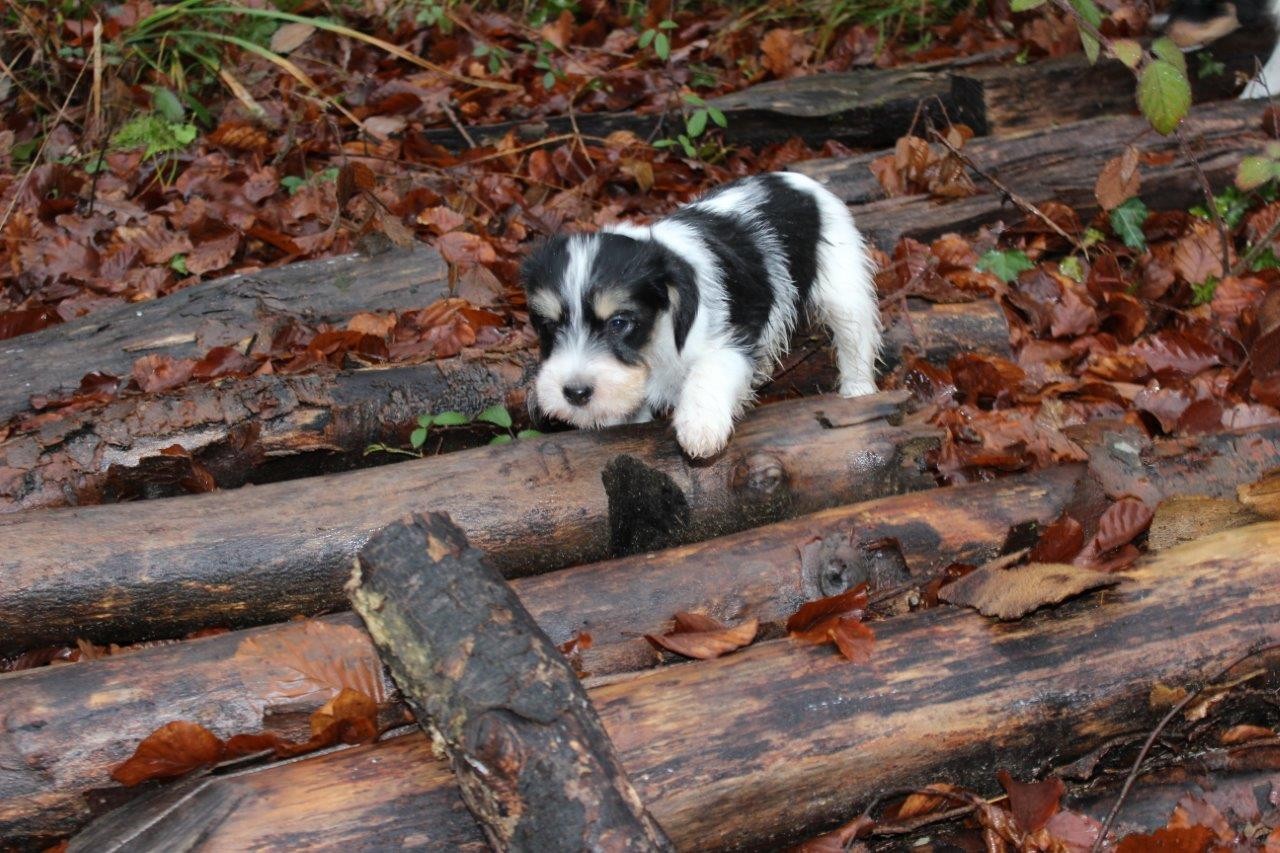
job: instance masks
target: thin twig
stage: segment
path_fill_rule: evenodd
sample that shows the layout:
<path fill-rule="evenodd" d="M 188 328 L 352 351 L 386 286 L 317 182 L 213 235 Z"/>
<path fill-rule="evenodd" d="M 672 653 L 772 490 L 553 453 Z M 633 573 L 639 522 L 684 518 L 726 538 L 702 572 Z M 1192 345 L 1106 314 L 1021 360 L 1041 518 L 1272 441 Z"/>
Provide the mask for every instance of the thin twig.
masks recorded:
<path fill-rule="evenodd" d="M 1134 762 L 1114 805 L 1108 813 L 1091 849 L 1091 853 L 1099 853 L 1131 789 L 1152 746 L 1170 722 L 1207 688 L 1220 681 L 1234 668 L 1248 659 L 1280 648 L 1280 641 L 1255 646 L 1230 662 L 1209 679 L 1193 689 L 1170 709 L 1149 735 Z"/>
<path fill-rule="evenodd" d="M 1212 189 L 1204 172 L 1198 161 L 1194 158 L 1181 127 L 1174 128 L 1174 134 L 1184 157 L 1192 166 L 1198 178 L 1201 188 L 1206 200 L 1206 205 L 1220 237 L 1222 256 L 1222 270 L 1226 271 L 1231 268 L 1230 257 L 1231 238 L 1227 227 L 1218 209 Z"/>
<path fill-rule="evenodd" d="M 8 207 L 0 218 L 0 231 L 5 227 L 18 201 L 22 196 L 26 186 L 40 161 L 52 133 L 46 133 L 28 168 L 20 181 Z M 82 66 L 80 71 L 67 93 L 66 98 L 54 117 L 51 127 L 56 127 L 63 119 L 74 95 L 89 66 L 87 62 Z"/>
<path fill-rule="evenodd" d="M 466 128 L 460 121 L 458 117 L 448 103 L 442 103 L 441 105 L 445 114 L 453 126 L 460 134 L 470 148 L 474 148 L 478 147 L 476 143 Z"/>
<path fill-rule="evenodd" d="M 930 128 L 930 135 L 966 166 L 997 189 L 1011 202 L 1026 213 L 1042 221 L 1056 234 L 1069 242 L 1075 250 L 1087 254 L 1084 245 L 1064 230 L 1037 206 L 1017 193 L 1001 181 L 984 170 L 934 128 Z"/>

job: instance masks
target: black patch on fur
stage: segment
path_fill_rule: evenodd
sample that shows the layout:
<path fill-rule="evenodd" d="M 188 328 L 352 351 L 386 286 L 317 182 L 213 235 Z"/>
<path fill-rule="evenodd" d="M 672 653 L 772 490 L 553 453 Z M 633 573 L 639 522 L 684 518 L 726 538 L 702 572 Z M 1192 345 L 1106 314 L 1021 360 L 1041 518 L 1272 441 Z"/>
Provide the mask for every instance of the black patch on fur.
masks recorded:
<path fill-rule="evenodd" d="M 565 235 L 555 235 L 537 244 L 523 262 L 520 272 L 520 281 L 531 303 L 534 294 L 544 290 L 559 294 L 560 286 L 569 260 L 568 239 Z M 548 357 L 554 345 L 556 328 L 566 319 L 563 315 L 558 322 L 531 312 L 530 316 L 531 322 L 538 335 L 542 358 Z"/>
<path fill-rule="evenodd" d="M 624 454 L 616 457 L 605 466 L 601 477 L 607 493 L 611 556 L 617 557 L 657 550 L 683 543 L 689 521 L 690 509 L 684 493 L 670 476 L 646 465 L 633 457 Z"/>
<path fill-rule="evenodd" d="M 794 188 L 778 175 L 770 174 L 758 177 L 767 194 L 763 214 L 766 221 L 776 232 L 785 253 L 789 275 L 798 292 L 797 306 L 805 305 L 816 279 L 818 242 L 821 238 L 821 219 L 818 203 L 812 194 Z"/>
<path fill-rule="evenodd" d="M 597 248 L 592 259 L 588 283 L 583 295 L 582 313 L 592 337 L 604 343 L 618 360 L 629 365 L 639 364 L 642 359 L 641 351 L 650 339 L 660 312 L 667 310 L 670 304 L 667 282 L 666 250 L 655 243 L 609 232 L 598 234 Z M 608 329 L 609 317 L 600 317 L 595 313 L 594 302 L 598 295 L 613 290 L 628 307 L 622 313 L 633 322 L 630 330 L 621 336 Z"/>
<path fill-rule="evenodd" d="M 756 230 L 740 218 L 695 207 L 687 207 L 677 211 L 671 218 L 695 229 L 705 245 L 715 258 L 717 269 L 722 278 L 728 302 L 729 321 L 737 344 L 750 352 L 759 341 L 774 303 L 774 295 L 761 251 L 756 240 Z"/>

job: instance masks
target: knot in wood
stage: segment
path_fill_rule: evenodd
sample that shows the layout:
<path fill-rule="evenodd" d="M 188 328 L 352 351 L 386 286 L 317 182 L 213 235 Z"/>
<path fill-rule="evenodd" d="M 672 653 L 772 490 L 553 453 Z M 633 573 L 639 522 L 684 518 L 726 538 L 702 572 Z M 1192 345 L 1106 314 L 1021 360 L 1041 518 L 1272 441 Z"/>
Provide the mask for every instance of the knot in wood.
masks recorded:
<path fill-rule="evenodd" d="M 756 452 L 743 457 L 734 466 L 730 474 L 730 488 L 735 492 L 741 492 L 760 498 L 768 498 L 773 496 L 785 486 L 787 478 L 785 467 L 778 458 L 770 454 Z"/>

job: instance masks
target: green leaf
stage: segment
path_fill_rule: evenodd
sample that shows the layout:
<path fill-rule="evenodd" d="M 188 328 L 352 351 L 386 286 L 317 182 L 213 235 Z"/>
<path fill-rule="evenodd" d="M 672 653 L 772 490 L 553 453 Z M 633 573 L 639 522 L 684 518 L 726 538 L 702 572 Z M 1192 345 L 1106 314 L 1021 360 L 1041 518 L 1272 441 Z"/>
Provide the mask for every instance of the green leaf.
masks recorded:
<path fill-rule="evenodd" d="M 442 426 L 455 426 L 464 425 L 470 423 L 472 419 L 461 412 L 455 411 L 446 411 L 433 416 L 433 421 L 435 425 Z"/>
<path fill-rule="evenodd" d="M 1136 68 L 1140 63 L 1143 56 L 1143 48 L 1137 41 L 1130 39 L 1117 39 L 1112 42 L 1111 49 L 1116 58 L 1131 69 Z"/>
<path fill-rule="evenodd" d="M 1016 280 L 1020 272 L 1034 269 L 1034 264 L 1025 253 L 1019 250 L 1002 251 L 998 250 L 989 250 L 981 256 L 976 266 L 979 271 L 990 272 L 1006 283 Z"/>
<path fill-rule="evenodd" d="M 151 92 L 153 106 L 165 119 L 172 123 L 181 123 L 185 115 L 185 111 L 179 98 L 171 91 L 163 87 L 153 86 L 149 88 Z"/>
<path fill-rule="evenodd" d="M 1101 12 L 1093 0 L 1070 0 L 1072 7 L 1076 9 L 1085 20 L 1096 28 L 1100 26 L 1103 17 Z M 1087 34 L 1082 30 L 1080 34 L 1083 48 L 1090 63 L 1096 62 L 1099 55 L 1100 46 L 1097 40 L 1092 36 Z"/>
<path fill-rule="evenodd" d="M 1251 266 L 1251 270 L 1256 272 L 1268 269 L 1280 269 L 1280 258 L 1277 258 L 1272 248 L 1268 247 L 1263 250 L 1256 259 Z"/>
<path fill-rule="evenodd" d="M 526 439 L 538 437 L 544 435 L 541 431 L 534 429 L 527 429 L 519 431 L 516 435 L 516 439 Z"/>
<path fill-rule="evenodd" d="M 500 445 L 507 444 L 513 441 L 512 436 L 507 434 L 501 434 L 493 437 L 488 444 L 493 445 Z"/>
<path fill-rule="evenodd" d="M 1105 233 L 1093 227 L 1088 227 L 1085 231 L 1082 240 L 1082 247 L 1087 248 L 1104 241 L 1106 237 Z"/>
<path fill-rule="evenodd" d="M 656 140 L 651 145 L 656 149 L 662 149 L 671 147 L 677 144 L 676 140 L 674 140 L 667 138 Z"/>
<path fill-rule="evenodd" d="M 704 108 L 693 113 L 689 119 L 686 126 L 687 135 L 691 138 L 696 138 L 702 134 L 706 129 L 708 118 L 708 112 Z"/>
<path fill-rule="evenodd" d="M 1253 155 L 1246 157 L 1239 163 L 1235 179 L 1235 185 L 1242 190 L 1251 190 L 1271 180 L 1274 170 L 1274 161 L 1264 156 Z"/>
<path fill-rule="evenodd" d="M 421 448 L 425 442 L 428 434 L 427 428 L 423 427 L 419 427 L 412 431 L 409 438 L 411 446 L 416 449 Z"/>
<path fill-rule="evenodd" d="M 1085 272 L 1082 264 L 1079 258 L 1073 255 L 1065 258 L 1059 263 L 1059 271 L 1064 275 L 1079 283 L 1083 283 L 1085 276 Z"/>
<path fill-rule="evenodd" d="M 1140 109 L 1155 130 L 1163 135 L 1171 134 L 1188 112 L 1191 102 L 1191 89 L 1185 73 L 1165 60 L 1157 60 L 1150 63 L 1142 70 L 1138 86 L 1137 98 Z"/>
<path fill-rule="evenodd" d="M 425 428 L 431 426 L 435 420 L 432 414 L 423 414 L 418 417 L 417 421 L 420 426 Z"/>
<path fill-rule="evenodd" d="M 189 275 L 190 273 L 187 267 L 185 254 L 176 254 L 170 261 L 170 267 L 180 275 Z"/>
<path fill-rule="evenodd" d="M 674 20 L 667 19 L 660 22 L 657 26 L 661 29 L 673 29 L 679 26 Z"/>
<path fill-rule="evenodd" d="M 691 140 L 684 134 L 681 134 L 676 138 L 682 147 L 686 156 L 693 158 L 697 158 L 697 150 L 692 144 Z"/>
<path fill-rule="evenodd" d="M 652 29 L 647 29 L 641 33 L 637 43 L 640 48 L 643 49 L 648 48 L 650 44 L 658 33 Z"/>
<path fill-rule="evenodd" d="M 1011 11 L 1016 12 L 1028 11 L 1043 6 L 1046 0 L 1011 0 L 1010 7 Z"/>
<path fill-rule="evenodd" d="M 1188 73 L 1185 55 L 1169 37 L 1163 37 L 1155 40 L 1151 46 L 1151 51 L 1157 58 L 1165 61 L 1178 68 L 1185 77 Z"/>
<path fill-rule="evenodd" d="M 297 176 L 285 176 L 280 179 L 280 184 L 285 187 L 288 192 L 292 195 L 299 191 L 306 183 L 304 179 Z"/>
<path fill-rule="evenodd" d="M 1225 74 L 1226 70 L 1226 64 L 1215 59 L 1207 52 L 1202 51 L 1197 54 L 1198 65 L 1197 72 L 1198 79 L 1204 79 Z"/>
<path fill-rule="evenodd" d="M 550 89 L 554 88 L 556 81 L 555 73 L 548 71 L 544 76 L 542 81 L 545 89 L 551 90 Z"/>
<path fill-rule="evenodd" d="M 499 404 L 488 408 L 475 417 L 475 421 L 491 423 L 505 429 L 511 429 L 513 422 L 511 416 L 504 405 Z"/>
<path fill-rule="evenodd" d="M 696 94 L 688 93 L 683 93 L 681 96 L 682 100 L 689 105 L 701 107 L 706 105 L 705 100 Z"/>
<path fill-rule="evenodd" d="M 1193 305 L 1198 306 L 1207 304 L 1212 301 L 1219 283 L 1219 279 L 1215 277 L 1211 276 L 1201 283 L 1192 285 L 1193 297 Z"/>
<path fill-rule="evenodd" d="M 656 55 L 664 61 L 668 59 L 670 52 L 670 44 L 668 36 L 664 33 L 659 32 L 654 40 L 654 50 Z"/>
<path fill-rule="evenodd" d="M 721 128 L 727 128 L 727 120 L 722 111 L 714 107 L 708 107 L 708 112 L 713 122 Z"/>
<path fill-rule="evenodd" d="M 1135 197 L 1129 199 L 1111 211 L 1110 222 L 1113 231 L 1124 243 L 1128 247 L 1135 250 L 1146 250 L 1146 239 L 1142 227 L 1149 214 L 1148 208 L 1139 198 Z"/>

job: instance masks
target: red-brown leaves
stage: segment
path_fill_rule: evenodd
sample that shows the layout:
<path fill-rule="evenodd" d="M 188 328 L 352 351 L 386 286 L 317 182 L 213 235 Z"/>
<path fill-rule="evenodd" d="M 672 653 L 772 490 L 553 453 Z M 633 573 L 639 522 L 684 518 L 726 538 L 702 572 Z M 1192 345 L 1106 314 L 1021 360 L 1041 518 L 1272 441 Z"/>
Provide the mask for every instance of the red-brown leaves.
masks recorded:
<path fill-rule="evenodd" d="M 132 378 L 143 392 L 156 393 L 172 389 L 183 384 L 191 378 L 196 363 L 189 359 L 177 359 L 164 355 L 147 355 L 136 360 L 132 369 Z"/>
<path fill-rule="evenodd" d="M 1033 563 L 1021 566 L 1006 567 L 997 560 L 940 589 L 938 598 L 951 604 L 972 607 L 984 615 L 1007 621 L 1018 619 L 1042 607 L 1059 603 L 1082 593 L 1120 582 L 1117 577 L 1068 564 L 1054 563 Z"/>
<path fill-rule="evenodd" d="M 1042 531 L 1039 539 L 1028 555 L 1029 561 L 1040 563 L 1058 563 L 1070 561 L 1084 547 L 1084 534 L 1082 525 L 1069 514 L 1065 513 Z"/>
<path fill-rule="evenodd" d="M 863 583 L 843 593 L 806 603 L 787 620 L 786 628 L 792 638 L 802 643 L 818 645 L 829 643 L 836 645 L 841 654 L 850 661 L 865 662 L 870 659 L 874 638 L 873 630 L 860 621 L 869 603 L 867 585 Z"/>
<path fill-rule="evenodd" d="M 112 770 L 112 778 L 126 787 L 157 779 L 171 778 L 233 758 L 271 750 L 278 758 L 294 757 L 339 743 L 355 744 L 370 742 L 378 737 L 377 704 L 370 696 L 354 690 L 344 689 L 312 715 L 310 721 L 311 736 L 307 741 L 295 743 L 275 733 L 236 734 L 225 742 L 200 724 L 184 721 L 174 721 L 156 730 L 140 743 L 133 756 Z"/>
<path fill-rule="evenodd" d="M 1061 798 L 1065 790 L 1063 782 L 1057 776 L 1052 776 L 1040 782 L 1024 783 L 1014 780 L 1008 771 L 1002 769 L 997 772 L 997 779 L 1008 795 L 1010 809 L 1021 832 L 1025 834 L 1035 833 L 1042 829 L 1059 809 Z"/>
<path fill-rule="evenodd" d="M 169 778 L 182 775 L 200 767 L 211 765 L 224 758 L 224 743 L 201 725 L 184 721 L 173 721 L 156 730 L 141 743 L 130 758 L 112 770 L 112 778 L 128 787 L 153 779 Z"/>
<path fill-rule="evenodd" d="M 338 692 L 347 687 L 381 701 L 385 699 L 381 662 L 367 634 L 350 625 L 338 625 L 323 621 L 309 620 L 301 623 L 291 623 L 272 632 L 247 636 L 238 646 L 235 657 L 244 659 L 244 665 L 267 674 L 266 679 L 254 682 L 261 686 L 259 696 L 265 700 L 292 699 L 320 692 Z"/>
<path fill-rule="evenodd" d="M 898 139 L 892 155 L 885 155 L 871 162 L 870 168 L 887 195 L 891 197 L 909 194 L 928 194 L 948 198 L 972 196 L 976 190 L 962 161 L 943 146 L 930 143 L 917 136 L 905 136 Z M 973 134 L 971 129 L 962 125 L 954 125 L 947 130 L 947 141 L 958 151 Z"/>
<path fill-rule="evenodd" d="M 754 639 L 758 630 L 758 620 L 752 617 L 733 627 L 728 627 L 703 614 L 680 612 L 675 615 L 673 631 L 658 636 L 646 634 L 645 638 L 653 645 L 686 657 L 702 660 L 717 658 L 750 644 Z"/>
<path fill-rule="evenodd" d="M 1140 185 L 1139 162 L 1139 150 L 1131 145 L 1126 147 L 1121 155 L 1110 160 L 1105 164 L 1098 177 L 1095 187 L 1095 196 L 1103 210 L 1110 211 L 1138 193 Z"/>
<path fill-rule="evenodd" d="M 1076 558 L 1075 562 L 1080 565 L 1087 565 L 1106 570 L 1115 571 L 1125 567 L 1137 557 L 1137 552 L 1130 544 L 1134 539 L 1147 530 L 1153 518 L 1153 510 L 1137 498 L 1125 497 L 1108 507 L 1101 516 L 1096 534 Z"/>

